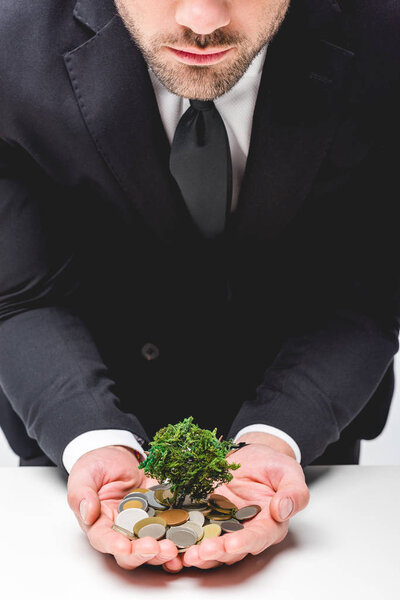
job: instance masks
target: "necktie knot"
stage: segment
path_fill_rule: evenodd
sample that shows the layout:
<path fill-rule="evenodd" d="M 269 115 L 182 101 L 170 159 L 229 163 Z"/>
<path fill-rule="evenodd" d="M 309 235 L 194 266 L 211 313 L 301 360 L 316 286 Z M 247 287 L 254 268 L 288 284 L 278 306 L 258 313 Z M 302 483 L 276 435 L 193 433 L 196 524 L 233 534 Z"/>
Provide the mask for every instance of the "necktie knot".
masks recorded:
<path fill-rule="evenodd" d="M 214 102 L 212 101 L 205 101 L 190 99 L 190 103 L 192 107 L 196 110 L 201 111 L 208 111 L 213 109 L 214 107 Z"/>

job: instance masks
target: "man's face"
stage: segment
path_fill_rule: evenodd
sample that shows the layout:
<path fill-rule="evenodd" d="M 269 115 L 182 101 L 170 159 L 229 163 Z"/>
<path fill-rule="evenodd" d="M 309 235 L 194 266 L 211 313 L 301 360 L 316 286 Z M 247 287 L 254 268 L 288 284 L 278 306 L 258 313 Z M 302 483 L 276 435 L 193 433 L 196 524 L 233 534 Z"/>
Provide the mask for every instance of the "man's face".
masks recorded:
<path fill-rule="evenodd" d="M 148 64 L 161 82 L 174 94 L 188 98 L 203 100 L 213 100 L 230 90 L 246 71 L 252 61 L 266 43 L 270 41 L 284 19 L 290 0 L 114 0 L 117 10 Z"/>

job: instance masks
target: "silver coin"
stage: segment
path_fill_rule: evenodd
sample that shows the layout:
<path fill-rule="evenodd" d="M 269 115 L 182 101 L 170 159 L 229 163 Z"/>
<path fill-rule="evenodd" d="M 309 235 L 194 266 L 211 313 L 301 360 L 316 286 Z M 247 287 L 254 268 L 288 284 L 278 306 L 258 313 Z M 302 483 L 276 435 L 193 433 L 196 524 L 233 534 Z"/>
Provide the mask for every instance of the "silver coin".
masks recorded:
<path fill-rule="evenodd" d="M 219 522 L 221 528 L 223 532 L 227 533 L 231 532 L 238 531 L 244 528 L 243 524 L 235 520 L 229 520 L 225 521 Z"/>
<path fill-rule="evenodd" d="M 123 508 L 126 503 L 132 500 L 136 501 L 141 503 L 141 509 L 146 511 L 148 508 L 148 503 L 147 499 L 136 496 L 137 497 L 134 497 L 124 498 L 121 502 L 118 507 L 118 512 L 120 512 L 125 509 Z"/>
<path fill-rule="evenodd" d="M 244 507 L 236 511 L 234 514 L 235 519 L 239 520 L 240 521 L 250 519 L 257 515 L 261 510 L 261 507 L 257 505 L 251 505 Z"/>
<path fill-rule="evenodd" d="M 192 545 L 196 544 L 197 538 L 197 534 L 189 529 L 186 529 L 180 526 L 178 527 L 173 527 L 168 530 L 165 536 L 172 541 L 179 548 L 186 548 Z"/>
<path fill-rule="evenodd" d="M 136 536 L 131 532 L 117 525 L 113 524 L 112 527 L 113 530 L 119 533 L 120 533 L 129 539 L 132 540 L 136 539 Z"/>
<path fill-rule="evenodd" d="M 197 523 L 191 521 L 187 521 L 184 525 L 181 526 L 182 529 L 189 529 L 195 532 L 197 536 L 197 540 L 195 541 L 198 541 L 203 537 L 204 533 L 203 527 Z"/>
<path fill-rule="evenodd" d="M 141 509 L 137 508 L 131 508 L 124 510 L 118 514 L 115 520 L 115 525 L 123 528 L 133 533 L 134 526 L 138 521 L 148 517 L 147 512 Z"/>
<path fill-rule="evenodd" d="M 156 513 L 155 509 L 149 506 L 147 509 L 148 518 L 149 517 L 153 517 L 157 514 Z"/>
<path fill-rule="evenodd" d="M 162 510 L 166 510 L 168 507 L 158 502 L 154 495 L 154 491 L 150 491 L 146 493 L 146 498 L 149 505 L 151 507 L 155 509 Z"/>
<path fill-rule="evenodd" d="M 167 483 L 163 483 L 161 484 L 157 484 L 153 486 L 152 486 L 148 489 L 154 491 L 161 489 L 163 490 L 166 489 L 170 489 L 171 485 L 172 484 Z"/>
<path fill-rule="evenodd" d="M 146 494 L 139 492 L 131 492 L 124 497 L 123 500 L 132 499 L 140 499 L 138 498 L 144 499 L 147 503 L 148 501 Z"/>
<path fill-rule="evenodd" d="M 153 523 L 143 526 L 138 533 L 138 537 L 141 538 L 148 536 L 157 540 L 163 537 L 166 532 L 166 528 L 162 525 L 158 523 Z"/>
<path fill-rule="evenodd" d="M 190 511 L 188 512 L 189 516 L 189 520 L 192 522 L 196 523 L 201 526 L 203 526 L 205 519 L 204 515 L 199 511 Z"/>

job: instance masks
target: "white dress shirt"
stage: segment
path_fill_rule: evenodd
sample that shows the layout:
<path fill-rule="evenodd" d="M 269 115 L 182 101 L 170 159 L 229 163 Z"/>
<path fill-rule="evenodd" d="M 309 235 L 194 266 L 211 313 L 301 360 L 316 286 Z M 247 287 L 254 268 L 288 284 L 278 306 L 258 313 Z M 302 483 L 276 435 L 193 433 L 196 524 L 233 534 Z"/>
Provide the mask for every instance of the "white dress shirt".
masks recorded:
<path fill-rule="evenodd" d="M 267 51 L 267 45 L 262 50 L 255 58 L 243 76 L 228 92 L 218 98 L 214 102 L 224 122 L 227 132 L 230 145 L 232 164 L 232 199 L 231 210 L 234 211 L 237 206 L 239 191 L 244 172 L 249 149 L 253 114 L 263 67 Z M 72 440 L 65 449 L 62 458 L 65 468 L 69 472 L 76 461 L 86 452 L 109 445 L 124 445 L 138 451 L 145 457 L 139 438 L 129 431 L 106 429 L 85 432 Z M 171 144 L 179 120 L 190 105 L 189 100 L 171 93 L 159 80 L 149 68 L 149 73 L 153 86 L 163 124 L 168 138 Z M 242 434 L 256 431 L 269 433 L 285 441 L 293 450 L 298 462 L 302 461 L 300 450 L 294 439 L 284 432 L 269 425 L 256 423 L 248 426 L 239 431 L 235 438 L 235 442 Z"/>

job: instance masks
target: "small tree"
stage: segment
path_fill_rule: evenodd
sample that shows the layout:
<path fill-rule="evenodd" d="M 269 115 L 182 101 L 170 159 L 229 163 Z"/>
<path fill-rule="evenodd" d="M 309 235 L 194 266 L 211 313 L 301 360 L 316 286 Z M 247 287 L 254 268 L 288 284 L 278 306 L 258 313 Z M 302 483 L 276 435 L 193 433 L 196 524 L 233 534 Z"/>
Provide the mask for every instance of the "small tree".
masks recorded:
<path fill-rule="evenodd" d="M 150 444 L 151 448 L 147 457 L 139 466 L 149 476 L 156 479 L 161 483 L 167 480 L 171 485 L 171 490 L 173 497 L 170 502 L 172 506 L 181 507 L 186 496 L 190 496 L 193 501 L 199 501 L 205 498 L 217 487 L 232 480 L 233 476 L 229 471 L 238 469 L 240 464 L 233 463 L 229 464 L 226 460 L 226 456 L 231 449 L 237 447 L 232 440 L 224 441 L 216 437 L 217 428 L 212 431 L 206 429 L 202 429 L 193 423 L 193 417 L 189 417 L 174 425 L 169 425 L 159 430 Z"/>

